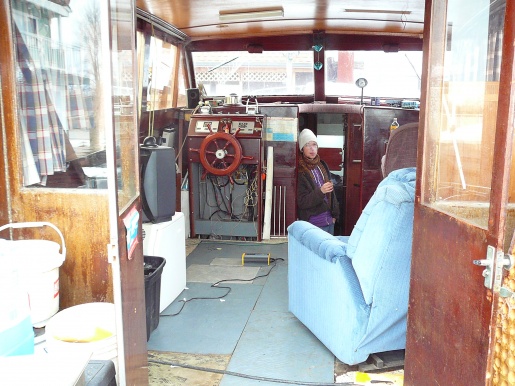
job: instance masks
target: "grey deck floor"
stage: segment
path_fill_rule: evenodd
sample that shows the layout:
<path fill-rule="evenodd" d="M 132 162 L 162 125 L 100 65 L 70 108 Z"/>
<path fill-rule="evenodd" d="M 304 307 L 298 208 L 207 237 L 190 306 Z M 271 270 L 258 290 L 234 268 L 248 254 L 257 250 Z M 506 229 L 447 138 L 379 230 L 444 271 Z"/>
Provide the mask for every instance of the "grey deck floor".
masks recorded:
<path fill-rule="evenodd" d="M 171 305 L 162 312 L 158 326 L 149 339 L 148 350 L 201 354 L 230 354 L 231 358 L 227 370 L 252 376 L 303 382 L 323 382 L 332 383 L 334 379 L 334 357 L 288 310 L 287 267 L 287 242 L 271 244 L 248 244 L 227 242 L 207 241 L 199 244 L 187 258 L 187 287 Z M 268 276 L 244 283 L 222 283 L 218 286 L 231 288 L 229 294 L 222 299 L 204 299 L 187 302 L 179 315 L 172 317 L 166 315 L 178 312 L 182 304 L 179 299 L 198 297 L 213 298 L 225 294 L 228 290 L 211 286 L 215 281 L 224 279 L 252 278 L 258 275 L 264 275 L 271 271 Z M 275 266 L 262 263 L 248 263 L 241 267 L 241 253 L 270 254 L 272 259 L 276 259 Z M 220 385 L 266 385 L 279 383 L 224 375 Z M 220 276 L 220 267 L 229 267 L 226 277 Z M 195 282 L 190 281 L 190 273 L 195 275 Z"/>
<path fill-rule="evenodd" d="M 148 350 L 195 356 L 229 357 L 225 370 L 233 375 L 225 374 L 216 381 L 209 380 L 202 384 L 226 386 L 300 384 L 332 384 L 342 364 L 334 356 L 288 309 L 287 262 L 287 240 L 272 243 L 246 243 L 202 240 L 187 257 L 187 287 L 171 305 L 161 313 L 159 325 L 152 333 L 148 342 Z M 242 268 L 241 261 L 243 253 L 269 254 L 276 264 L 268 266 L 263 263 L 247 263 Z M 221 279 L 248 279 L 261 275 L 267 275 L 252 281 L 221 283 L 216 288 L 211 285 Z M 336 380 L 345 384 L 354 384 L 345 376 Z M 184 304 L 180 299 L 209 298 L 189 301 Z M 197 381 L 185 382 L 172 384 L 201 384 Z M 229 290 L 221 287 L 230 287 L 229 293 L 221 299 L 214 299 L 226 294 Z M 180 311 L 177 316 L 166 316 Z"/>

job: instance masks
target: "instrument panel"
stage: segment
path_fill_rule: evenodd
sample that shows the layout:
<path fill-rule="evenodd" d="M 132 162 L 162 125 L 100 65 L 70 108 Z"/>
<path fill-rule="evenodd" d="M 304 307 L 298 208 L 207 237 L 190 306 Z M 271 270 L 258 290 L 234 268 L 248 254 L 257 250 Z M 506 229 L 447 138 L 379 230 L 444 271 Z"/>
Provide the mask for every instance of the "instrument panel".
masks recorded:
<path fill-rule="evenodd" d="M 234 134 L 238 131 L 238 136 L 242 135 L 256 137 L 261 137 L 263 125 L 264 117 L 263 115 L 248 115 L 236 114 L 228 116 L 229 115 L 207 115 L 203 114 L 198 116 L 192 115 L 189 130 L 189 135 L 207 135 L 221 131 Z"/>

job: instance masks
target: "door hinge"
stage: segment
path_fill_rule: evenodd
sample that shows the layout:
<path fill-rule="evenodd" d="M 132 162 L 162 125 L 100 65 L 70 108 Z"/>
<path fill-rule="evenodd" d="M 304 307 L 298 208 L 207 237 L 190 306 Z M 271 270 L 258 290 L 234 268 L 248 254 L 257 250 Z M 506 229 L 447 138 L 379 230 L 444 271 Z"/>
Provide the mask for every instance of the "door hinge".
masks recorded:
<path fill-rule="evenodd" d="M 107 244 L 107 258 L 109 263 L 113 263 L 116 259 L 118 255 L 118 246 L 115 244 Z"/>
<path fill-rule="evenodd" d="M 491 289 L 495 292 L 499 292 L 501 288 L 503 273 L 502 269 L 510 270 L 514 263 L 514 256 L 510 254 L 506 254 L 501 250 L 497 251 L 493 246 L 488 246 L 486 259 L 477 260 L 473 260 L 473 264 L 486 267 L 484 268 L 483 275 L 485 279 L 484 283 L 485 287 Z M 494 270 L 494 265 L 495 267 L 495 273 Z"/>

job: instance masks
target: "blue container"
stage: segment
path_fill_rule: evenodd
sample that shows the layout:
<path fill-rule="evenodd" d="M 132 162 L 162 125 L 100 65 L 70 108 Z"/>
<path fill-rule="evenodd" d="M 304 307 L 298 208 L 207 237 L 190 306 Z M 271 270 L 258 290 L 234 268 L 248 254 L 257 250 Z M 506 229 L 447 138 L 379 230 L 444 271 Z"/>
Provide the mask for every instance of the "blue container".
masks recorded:
<path fill-rule="evenodd" d="M 34 353 L 34 334 L 30 312 L 28 293 L 22 283 L 21 276 L 13 259 L 7 256 L 7 252 L 11 245 L 9 241 L 0 238 L 0 264 L 3 268 L 0 271 L 0 293 L 3 294 L 0 298 L 0 357 L 20 355 L 28 355 Z"/>
<path fill-rule="evenodd" d="M 10 327 L 0 331 L 0 357 L 5 356 L 27 355 L 34 354 L 34 334 L 32 326 L 32 321 L 29 315 L 17 323 Z"/>

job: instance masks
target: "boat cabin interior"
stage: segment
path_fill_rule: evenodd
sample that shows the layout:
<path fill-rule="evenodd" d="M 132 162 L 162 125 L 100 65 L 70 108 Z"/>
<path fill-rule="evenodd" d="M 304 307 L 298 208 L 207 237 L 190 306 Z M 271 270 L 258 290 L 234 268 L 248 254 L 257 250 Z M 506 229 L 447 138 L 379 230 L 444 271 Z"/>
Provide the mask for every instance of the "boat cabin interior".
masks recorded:
<path fill-rule="evenodd" d="M 255 5 L 235 0 L 7 0 L 0 7 L 0 171 L 0 260 L 9 268 L 0 273 L 0 289 L 16 295 L 0 303 L 8 317 L 0 317 L 0 382 L 33 382 L 46 376 L 51 384 L 145 385 L 370 384 L 515 385 L 515 275 L 512 271 L 515 251 L 515 176 L 513 152 L 515 3 L 507 0 L 265 0 Z M 316 226 L 317 216 L 302 216 L 307 199 L 302 195 L 303 173 L 314 187 L 309 200 L 318 200 L 335 220 L 333 233 Z M 309 170 L 300 133 L 307 128 L 326 169 Z M 318 176 L 332 183 L 332 192 L 326 194 Z M 68 372 L 56 370 L 56 359 L 65 361 Z"/>

